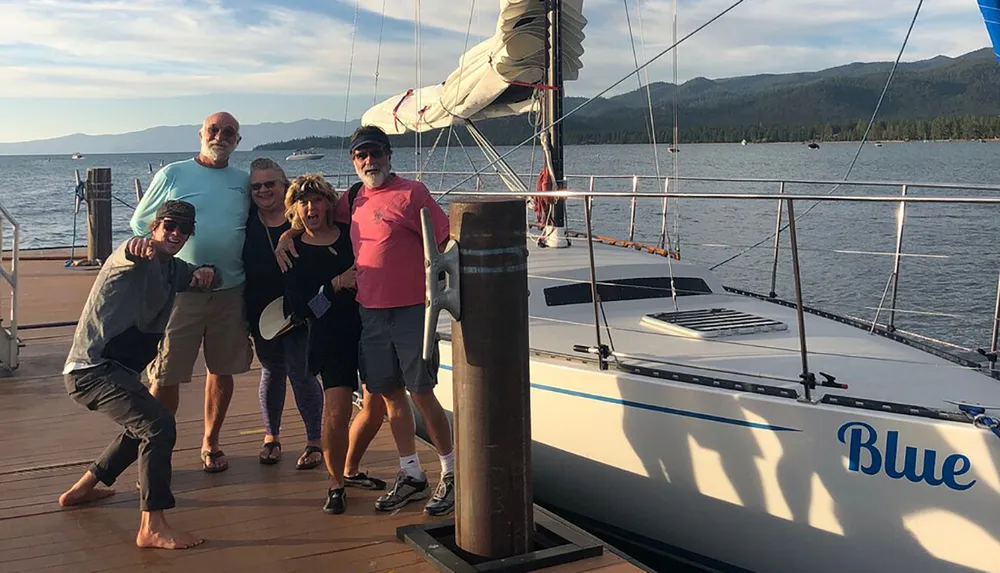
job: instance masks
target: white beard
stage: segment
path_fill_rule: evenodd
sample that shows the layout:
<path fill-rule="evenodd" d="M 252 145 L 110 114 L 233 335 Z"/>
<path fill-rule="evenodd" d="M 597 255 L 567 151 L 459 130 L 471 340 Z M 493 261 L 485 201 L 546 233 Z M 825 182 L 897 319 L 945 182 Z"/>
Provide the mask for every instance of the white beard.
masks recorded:
<path fill-rule="evenodd" d="M 214 146 L 208 143 L 203 143 L 201 149 L 202 154 L 216 162 L 227 160 L 230 156 L 232 152 L 232 149 L 224 145 L 218 145 Z"/>
<path fill-rule="evenodd" d="M 370 189 L 378 188 L 384 185 L 388 179 L 389 175 L 389 169 L 385 169 L 380 171 L 366 173 L 362 171 L 358 173 L 359 177 L 366 187 Z"/>

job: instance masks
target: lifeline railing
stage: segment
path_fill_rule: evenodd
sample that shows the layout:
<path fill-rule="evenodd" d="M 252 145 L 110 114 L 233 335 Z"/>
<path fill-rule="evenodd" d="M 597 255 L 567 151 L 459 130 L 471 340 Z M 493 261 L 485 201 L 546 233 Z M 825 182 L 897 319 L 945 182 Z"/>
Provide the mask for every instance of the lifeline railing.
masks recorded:
<path fill-rule="evenodd" d="M 596 181 L 603 179 L 620 179 L 624 176 L 595 176 L 586 176 L 590 183 L 587 191 L 514 192 L 510 191 L 450 191 L 448 196 L 499 196 L 544 197 L 583 200 L 586 220 L 588 248 L 592 254 L 595 237 L 592 231 L 592 201 L 601 198 L 631 200 L 630 234 L 634 232 L 635 211 L 638 200 L 690 199 L 709 200 L 769 200 L 778 202 L 778 219 L 773 250 L 772 279 L 772 299 L 779 251 L 777 238 L 782 230 L 782 213 L 787 212 L 787 228 L 792 259 L 796 314 L 798 318 L 799 352 L 802 364 L 801 383 L 804 388 L 805 400 L 811 400 L 811 392 L 817 385 L 843 388 L 831 379 L 818 382 L 809 368 L 807 341 L 803 317 L 804 311 L 795 208 L 797 202 L 827 202 L 894 203 L 899 205 L 896 229 L 896 243 L 892 273 L 872 324 L 873 333 L 890 287 L 893 291 L 890 302 L 888 332 L 895 331 L 894 320 L 902 250 L 906 205 L 912 203 L 926 203 L 960 205 L 1000 205 L 1000 197 L 914 197 L 907 192 L 915 188 L 948 191 L 987 191 L 1000 194 L 1000 186 L 931 183 L 758 179 L 752 178 L 691 177 L 677 178 L 685 181 L 772 184 L 778 187 L 778 193 L 648 193 L 595 191 Z M 816 195 L 787 193 L 787 185 L 815 185 L 840 186 L 895 188 L 900 190 L 899 197 L 888 196 Z M 601 318 L 595 296 L 594 321 L 597 327 L 596 346 L 581 349 L 598 357 L 600 368 L 607 368 L 607 359 L 615 353 L 602 343 L 600 331 Z M 990 352 L 981 351 L 991 363 L 990 369 L 995 370 L 998 333 L 1000 326 L 1000 278 L 998 278 L 996 309 L 993 319 L 993 330 Z M 597 293 L 596 274 L 592 255 L 590 261 L 590 284 L 592 292 Z M 626 176 L 635 181 L 646 176 Z"/>
<path fill-rule="evenodd" d="M 691 176 L 674 177 L 647 175 L 570 174 L 566 176 L 567 182 L 579 181 L 587 183 L 588 191 L 557 195 L 561 197 L 601 197 L 630 198 L 626 241 L 631 244 L 635 241 L 638 198 L 653 198 L 662 201 L 660 228 L 665 230 L 668 216 L 666 199 L 778 199 L 776 223 L 773 240 L 769 297 L 775 298 L 778 266 L 780 238 L 787 187 L 794 185 L 831 187 L 835 190 L 841 187 L 866 187 L 899 190 L 899 199 L 888 197 L 809 195 L 800 196 L 800 200 L 817 201 L 870 201 L 898 203 L 895 249 L 893 253 L 893 267 L 871 324 L 873 333 L 885 307 L 886 298 L 889 297 L 887 331 L 896 332 L 896 318 L 903 240 L 906 223 L 906 203 L 914 202 L 956 203 L 952 201 L 926 198 L 908 202 L 907 193 L 916 188 L 943 191 L 980 191 L 1000 193 L 1000 186 L 991 185 L 918 182 L 806 180 L 802 179 L 747 178 Z M 772 186 L 777 188 L 777 195 L 670 193 L 670 180 L 701 183 L 717 183 Z M 477 176 L 475 195 L 488 194 L 483 188 L 481 177 L 509 178 L 510 174 L 456 171 L 396 171 L 401 175 L 436 176 L 445 176 L 464 177 Z M 997 292 L 990 349 L 982 354 L 990 361 L 991 369 L 996 369 L 1000 331 L 1000 277 L 998 277 Z M 630 180 L 632 192 L 596 192 L 598 182 Z M 652 181 L 663 184 L 663 193 L 642 193 L 638 191 L 642 181 Z M 526 191 L 506 191 L 498 194 L 531 197 L 548 195 L 546 193 Z M 431 192 L 435 194 L 453 196 L 468 194 L 468 192 L 451 191 L 443 193 Z M 354 177 L 355 173 L 334 173 L 325 177 Z M 516 174 L 518 178 L 530 181 L 530 175 Z M 592 222 L 586 219 L 585 224 L 589 230 Z M 713 269 L 724 264 L 719 262 Z"/>
<path fill-rule="evenodd" d="M 19 236 L 20 228 L 15 218 L 0 203 L 0 277 L 10 286 L 10 324 L 4 327 L 2 316 L 0 316 L 0 369 L 10 371 L 17 369 L 19 365 L 19 354 L 20 344 L 18 338 L 18 275 L 19 253 Z M 4 226 L 5 221 L 10 224 L 12 231 L 12 247 L 8 256 L 5 249 Z M 10 270 L 5 267 L 3 262 L 7 257 L 11 261 Z"/>

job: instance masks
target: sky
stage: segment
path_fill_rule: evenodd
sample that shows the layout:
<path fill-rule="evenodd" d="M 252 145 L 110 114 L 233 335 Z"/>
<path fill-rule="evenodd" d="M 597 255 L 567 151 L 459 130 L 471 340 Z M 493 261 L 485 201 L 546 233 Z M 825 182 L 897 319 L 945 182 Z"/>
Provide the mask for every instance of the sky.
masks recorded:
<path fill-rule="evenodd" d="M 418 83 L 428 85 L 444 81 L 466 49 L 493 34 L 502 0 L 56 0 L 0 0 L 0 142 L 26 141 L 76 133 L 100 134 L 129 132 L 159 125 L 198 124 L 211 111 L 231 110 L 243 124 L 317 118 L 356 119 L 374 102 L 405 91 Z M 918 0 L 745 0 L 740 6 L 678 47 L 678 80 L 817 70 L 858 61 L 892 61 L 897 55 Z M 592 96 L 634 71 L 633 47 L 641 63 L 670 46 L 674 0 L 583 0 L 586 39 L 580 77 L 566 86 L 567 96 Z M 940 55 L 957 56 L 989 45 L 989 39 L 975 0 L 926 0 L 902 60 L 915 61 Z M 679 0 L 678 31 L 682 37 L 732 4 L 736 0 Z M 674 73 L 669 53 L 648 67 L 648 81 L 671 81 Z M 624 93 L 639 86 L 634 76 L 608 94 Z"/>

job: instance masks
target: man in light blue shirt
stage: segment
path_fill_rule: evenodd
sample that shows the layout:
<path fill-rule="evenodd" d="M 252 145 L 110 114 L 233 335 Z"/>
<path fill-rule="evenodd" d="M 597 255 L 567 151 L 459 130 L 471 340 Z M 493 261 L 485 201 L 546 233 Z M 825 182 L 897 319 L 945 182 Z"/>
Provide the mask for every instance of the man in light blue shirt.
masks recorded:
<path fill-rule="evenodd" d="M 205 431 L 201 453 L 203 468 L 207 473 L 227 470 L 228 464 L 219 445 L 221 428 L 233 394 L 233 376 L 249 370 L 252 354 L 245 314 L 243 293 L 244 275 L 242 251 L 251 199 L 249 192 L 249 173 L 229 166 L 229 158 L 240 142 L 239 123 L 230 113 L 220 112 L 207 117 L 200 131 L 201 149 L 195 158 L 169 164 L 157 173 L 131 219 L 132 231 L 139 236 L 148 235 L 150 223 L 160 205 L 167 200 L 183 200 L 195 206 L 201 222 L 196 236 L 191 236 L 177 257 L 195 265 L 214 265 L 222 282 L 214 291 L 180 293 L 177 297 L 156 357 L 147 369 L 152 394 L 176 414 L 179 403 L 179 384 L 189 382 L 203 341 L 206 366 Z"/>

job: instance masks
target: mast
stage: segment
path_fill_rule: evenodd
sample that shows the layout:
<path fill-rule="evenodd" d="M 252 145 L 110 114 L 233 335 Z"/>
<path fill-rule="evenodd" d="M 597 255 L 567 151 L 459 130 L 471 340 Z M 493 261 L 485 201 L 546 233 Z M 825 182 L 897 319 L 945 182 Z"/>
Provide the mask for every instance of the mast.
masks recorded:
<path fill-rule="evenodd" d="M 542 141 L 547 152 L 548 165 L 554 190 L 559 191 L 567 188 L 564 170 L 563 135 L 562 122 L 551 125 L 563 116 L 563 106 L 562 41 L 561 37 L 562 27 L 562 0 L 546 0 L 549 23 L 547 62 L 547 84 L 553 88 L 546 91 L 543 116 L 544 125 L 549 126 Z M 546 238 L 545 245 L 551 247 L 569 247 L 565 232 L 566 210 L 565 200 L 561 198 L 554 202 L 551 218 L 547 225 L 544 233 Z"/>

